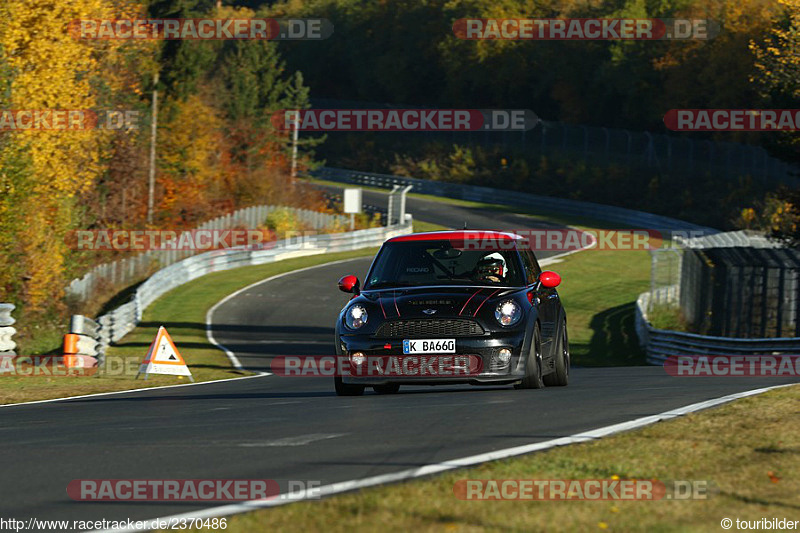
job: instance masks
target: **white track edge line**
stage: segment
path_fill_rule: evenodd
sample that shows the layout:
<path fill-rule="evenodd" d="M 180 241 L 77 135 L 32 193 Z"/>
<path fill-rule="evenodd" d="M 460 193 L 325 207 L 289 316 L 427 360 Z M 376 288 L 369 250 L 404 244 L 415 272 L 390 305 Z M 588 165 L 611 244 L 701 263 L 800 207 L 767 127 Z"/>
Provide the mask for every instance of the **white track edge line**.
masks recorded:
<path fill-rule="evenodd" d="M 317 488 L 310 494 L 305 490 L 284 494 L 269 500 L 254 500 L 212 507 L 196 511 L 156 518 L 140 520 L 142 522 L 165 521 L 196 518 L 201 519 L 228 516 L 287 504 L 295 502 L 311 500 L 384 484 L 424 477 L 459 468 L 469 467 L 496 460 L 503 459 L 566 445 L 589 441 L 647 426 L 664 420 L 668 420 L 713 407 L 739 399 L 764 393 L 770 390 L 791 386 L 796 384 L 784 384 L 736 393 L 684 406 L 661 413 L 607 426 L 561 438 L 488 452 L 392 473 L 353 480 L 339 482 Z M 126 531 L 146 531 L 151 529 L 121 528 L 123 529 L 103 530 L 99 533 L 108 533 Z"/>

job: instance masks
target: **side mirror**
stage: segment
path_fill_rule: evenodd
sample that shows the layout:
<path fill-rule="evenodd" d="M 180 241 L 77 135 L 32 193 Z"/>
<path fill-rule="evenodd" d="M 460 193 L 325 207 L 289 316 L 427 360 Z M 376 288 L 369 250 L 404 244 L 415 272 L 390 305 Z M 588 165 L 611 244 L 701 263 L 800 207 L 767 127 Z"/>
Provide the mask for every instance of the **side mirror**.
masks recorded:
<path fill-rule="evenodd" d="M 338 286 L 341 291 L 346 293 L 359 294 L 360 292 L 360 284 L 358 278 L 354 275 L 347 275 L 338 280 Z"/>
<path fill-rule="evenodd" d="M 555 288 L 561 283 L 561 279 L 560 275 L 552 271 L 543 271 L 539 276 L 539 281 L 544 287 L 551 288 Z"/>

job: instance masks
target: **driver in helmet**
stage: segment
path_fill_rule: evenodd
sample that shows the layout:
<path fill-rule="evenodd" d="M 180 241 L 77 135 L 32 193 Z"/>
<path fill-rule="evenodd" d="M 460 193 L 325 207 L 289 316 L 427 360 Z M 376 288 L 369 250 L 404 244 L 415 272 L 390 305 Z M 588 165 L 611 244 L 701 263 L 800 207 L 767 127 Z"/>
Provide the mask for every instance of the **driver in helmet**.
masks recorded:
<path fill-rule="evenodd" d="M 485 256 L 479 260 L 474 270 L 473 277 L 476 281 L 499 283 L 504 282 L 505 270 L 505 261 L 502 255 L 498 251 Z"/>

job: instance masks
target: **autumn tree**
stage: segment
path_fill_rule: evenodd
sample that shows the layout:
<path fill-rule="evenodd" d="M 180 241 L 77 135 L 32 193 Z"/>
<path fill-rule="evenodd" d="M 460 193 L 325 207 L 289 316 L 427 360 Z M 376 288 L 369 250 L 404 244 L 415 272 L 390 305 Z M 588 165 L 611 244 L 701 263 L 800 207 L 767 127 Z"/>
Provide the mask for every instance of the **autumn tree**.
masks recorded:
<path fill-rule="evenodd" d="M 21 298 L 32 312 L 41 311 L 59 301 L 63 293 L 67 254 L 64 235 L 76 223 L 76 206 L 102 172 L 102 159 L 108 143 L 108 133 L 89 128 L 76 130 L 16 130 L 5 133 L 0 160 L 5 188 L 14 192 L 0 200 L 5 206 L 0 208 L 1 226 L 13 228 L 6 237 L 15 240 L 14 254 L 19 258 L 18 267 L 12 270 L 21 276 Z M 36 2 L 21 0 L 7 0 L 0 5 L 0 53 L 5 73 L 6 109 L 35 110 L 89 110 L 97 107 L 103 79 L 99 67 L 119 44 L 112 41 L 94 42 L 75 39 L 65 29 L 65 21 L 83 18 L 113 18 L 111 6 L 105 0 L 43 0 Z"/>
<path fill-rule="evenodd" d="M 221 182 L 219 162 L 223 131 L 221 112 L 211 104 L 213 97 L 206 91 L 167 101 L 165 107 L 169 109 L 159 127 L 158 160 L 158 171 L 159 196 L 157 206 L 157 219 L 159 223 L 183 227 L 190 226 L 215 215 L 215 199 L 225 195 Z M 227 203 L 224 210 L 230 210 L 233 204 Z"/>
<path fill-rule="evenodd" d="M 289 133 L 275 128 L 271 120 L 274 113 L 286 109 L 305 109 L 309 107 L 309 92 L 299 72 L 288 72 L 276 41 L 244 40 L 224 41 L 217 60 L 216 74 L 212 80 L 213 86 L 218 88 L 226 121 L 225 134 L 225 181 L 232 196 L 239 202 L 247 203 L 271 201 L 287 201 L 292 194 L 288 176 L 291 153 L 291 139 Z M 305 166 L 311 165 L 312 149 L 321 140 L 305 136 L 299 145 Z M 216 15 L 228 18 L 251 18 L 256 14 L 247 9 L 221 8 Z"/>
<path fill-rule="evenodd" d="M 800 0 L 778 0 L 779 10 L 774 17 L 772 28 L 768 35 L 761 39 L 751 41 L 750 47 L 756 59 L 756 71 L 752 74 L 751 80 L 770 104 L 778 108 L 800 108 Z M 800 138 L 795 131 L 773 135 L 777 140 L 773 145 L 777 152 L 800 163 Z"/>

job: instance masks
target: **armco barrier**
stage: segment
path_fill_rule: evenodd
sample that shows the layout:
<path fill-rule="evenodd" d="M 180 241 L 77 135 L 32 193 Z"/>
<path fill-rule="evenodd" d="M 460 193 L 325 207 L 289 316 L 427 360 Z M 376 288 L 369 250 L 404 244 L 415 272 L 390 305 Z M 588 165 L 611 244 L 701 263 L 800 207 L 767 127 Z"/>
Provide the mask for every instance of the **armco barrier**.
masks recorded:
<path fill-rule="evenodd" d="M 412 216 L 406 215 L 403 224 L 336 234 L 323 234 L 308 236 L 298 241 L 286 240 L 278 241 L 270 249 L 229 249 L 209 251 L 182 260 L 156 272 L 137 288 L 131 301 L 98 318 L 96 322 L 100 325 L 98 350 L 102 353 L 109 344 L 117 341 L 134 329 L 141 319 L 145 309 L 158 298 L 174 288 L 207 274 L 241 267 L 275 262 L 298 257 L 347 251 L 380 246 L 387 238 L 412 232 Z"/>
<path fill-rule="evenodd" d="M 69 333 L 87 336 L 94 338 L 98 338 L 101 327 L 98 323 L 91 319 L 82 315 L 73 315 L 70 320 Z"/>
<path fill-rule="evenodd" d="M 778 338 L 748 339 L 708 336 L 676 331 L 657 329 L 650 324 L 647 315 L 650 293 L 642 293 L 637 300 L 635 323 L 640 343 L 646 352 L 648 363 L 660 365 L 671 355 L 794 355 L 800 353 L 800 338 Z M 667 287 L 660 290 L 668 294 L 660 295 L 663 302 L 677 299 L 676 287 Z"/>
<path fill-rule="evenodd" d="M 391 188 L 395 185 L 405 186 L 412 185 L 414 193 L 495 204 L 526 207 L 570 216 L 594 218 L 637 228 L 678 231 L 698 231 L 708 234 L 718 233 L 718 230 L 667 217 L 629 209 L 574 200 L 558 198 L 500 189 L 467 185 L 381 174 L 324 167 L 310 173 L 315 178 L 343 183 L 386 188 Z"/>
<path fill-rule="evenodd" d="M 102 363 L 103 352 L 101 351 L 106 347 L 101 342 L 101 325 L 93 320 L 82 315 L 73 315 L 70 320 L 69 333 L 64 337 L 63 348 L 63 353 L 65 357 L 65 361 L 80 360 L 83 365 L 85 363 L 84 358 L 75 356 L 86 356 L 94 358 L 94 361 Z M 68 362 L 67 366 L 71 366 Z"/>
<path fill-rule="evenodd" d="M 119 286 L 127 286 L 142 279 L 154 268 L 164 268 L 196 253 L 191 250 L 150 250 L 115 261 L 98 265 L 80 278 L 72 280 L 67 288 L 67 294 L 81 303 L 92 300 L 98 289 L 108 284 Z M 254 229 L 263 226 L 268 215 L 278 210 L 287 210 L 292 212 L 296 219 L 309 228 L 316 230 L 323 230 L 337 224 L 344 228 L 349 219 L 345 216 L 325 213 L 304 209 L 273 205 L 260 205 L 242 209 L 203 223 L 194 230 L 220 230 L 231 229 L 238 226 Z"/>
<path fill-rule="evenodd" d="M 0 303 L 0 356 L 5 355 L 16 355 L 14 351 L 16 347 L 16 343 L 11 339 L 16 332 L 16 329 L 11 326 L 15 323 L 15 319 L 11 316 L 11 312 L 15 309 L 15 305 L 8 303 Z"/>

